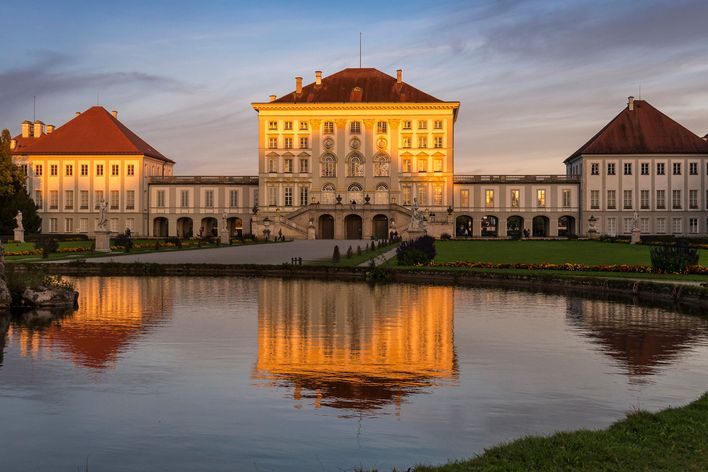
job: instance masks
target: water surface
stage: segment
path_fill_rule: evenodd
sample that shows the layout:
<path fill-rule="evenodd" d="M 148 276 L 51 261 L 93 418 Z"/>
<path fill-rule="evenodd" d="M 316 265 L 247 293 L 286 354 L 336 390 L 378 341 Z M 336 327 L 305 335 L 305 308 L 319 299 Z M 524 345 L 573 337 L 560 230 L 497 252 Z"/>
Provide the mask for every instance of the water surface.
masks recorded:
<path fill-rule="evenodd" d="M 81 309 L 64 319 L 0 318 L 0 445 L 2 470 L 70 471 L 89 462 L 89 470 L 112 471 L 167 470 L 351 470 L 357 467 L 399 468 L 469 456 L 494 444 L 528 434 L 607 426 L 633 408 L 655 410 L 692 401 L 708 389 L 708 321 L 660 309 L 596 300 L 504 290 L 405 285 L 370 286 L 356 283 L 233 278 L 77 278 Z"/>

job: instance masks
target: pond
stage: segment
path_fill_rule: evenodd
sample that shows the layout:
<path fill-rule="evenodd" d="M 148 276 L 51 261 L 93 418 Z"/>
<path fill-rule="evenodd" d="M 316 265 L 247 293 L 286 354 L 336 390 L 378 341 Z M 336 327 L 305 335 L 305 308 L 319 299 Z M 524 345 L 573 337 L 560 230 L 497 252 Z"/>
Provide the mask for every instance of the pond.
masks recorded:
<path fill-rule="evenodd" d="M 26 317 L 0 318 L 0 446 L 3 470 L 86 470 L 115 471 L 272 470 L 354 470 L 360 467 L 384 470 L 471 456 L 489 446 L 529 434 L 547 434 L 559 430 L 605 427 L 635 408 L 655 410 L 691 402 L 708 389 L 708 320 L 638 305 L 520 291 L 413 285 L 369 286 L 357 283 L 241 278 L 134 277 L 76 278 L 81 308 L 71 316 L 50 320 Z"/>

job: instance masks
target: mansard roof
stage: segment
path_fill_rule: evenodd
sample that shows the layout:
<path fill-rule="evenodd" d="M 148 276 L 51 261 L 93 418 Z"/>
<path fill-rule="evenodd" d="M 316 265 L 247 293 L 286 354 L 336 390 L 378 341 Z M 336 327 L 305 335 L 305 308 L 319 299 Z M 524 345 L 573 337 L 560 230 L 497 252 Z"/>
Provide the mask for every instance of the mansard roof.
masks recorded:
<path fill-rule="evenodd" d="M 625 107 L 619 114 L 578 150 L 569 157 L 566 161 L 585 154 L 703 154 L 708 153 L 708 143 L 703 139 L 655 108 L 645 100 L 633 100 L 633 105 Z"/>
<path fill-rule="evenodd" d="M 314 82 L 302 87 L 302 92 L 298 94 L 293 91 L 273 101 L 272 103 L 370 103 L 374 102 L 387 103 L 440 103 L 444 102 L 402 81 L 398 82 L 396 77 L 393 77 L 374 68 L 347 68 L 322 79 L 319 85 Z"/>
<path fill-rule="evenodd" d="M 44 134 L 37 138 L 23 138 L 19 135 L 16 139 L 17 146 L 13 154 L 32 155 L 143 155 L 171 163 L 175 162 L 163 155 L 128 128 L 104 108 L 100 106 L 94 106 L 72 119 L 49 134 Z"/>

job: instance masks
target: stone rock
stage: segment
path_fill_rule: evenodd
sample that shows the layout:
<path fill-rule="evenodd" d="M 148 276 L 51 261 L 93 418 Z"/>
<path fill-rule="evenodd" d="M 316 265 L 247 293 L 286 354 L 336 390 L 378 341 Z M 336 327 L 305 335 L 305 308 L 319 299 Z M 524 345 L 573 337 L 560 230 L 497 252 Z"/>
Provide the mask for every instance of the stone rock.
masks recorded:
<path fill-rule="evenodd" d="M 6 310 L 10 307 L 11 301 L 11 295 L 4 278 L 0 273 L 0 311 Z"/>
<path fill-rule="evenodd" d="M 78 306 L 78 292 L 73 290 L 69 290 L 61 288 L 55 288 L 37 287 L 37 289 L 28 288 L 24 290 L 22 297 L 23 305 L 28 306 L 44 308 L 59 307 L 74 308 Z"/>

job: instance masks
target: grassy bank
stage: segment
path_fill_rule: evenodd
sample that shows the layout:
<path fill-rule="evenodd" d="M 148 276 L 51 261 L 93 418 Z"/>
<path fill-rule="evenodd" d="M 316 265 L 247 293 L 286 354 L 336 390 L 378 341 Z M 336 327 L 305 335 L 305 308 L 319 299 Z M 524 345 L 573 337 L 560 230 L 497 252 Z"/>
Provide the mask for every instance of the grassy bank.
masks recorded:
<path fill-rule="evenodd" d="M 471 261 L 501 263 L 573 263 L 589 265 L 633 264 L 651 265 L 649 251 L 651 246 L 645 245 L 632 245 L 624 243 L 614 243 L 594 241 L 543 241 L 521 240 L 517 241 L 505 240 L 496 240 L 484 241 L 475 240 L 471 241 L 435 241 L 437 253 L 436 262 Z M 708 261 L 708 250 L 701 249 L 699 262 L 705 265 Z"/>
<path fill-rule="evenodd" d="M 614 424 L 605 430 L 596 431 L 582 430 L 574 432 L 559 433 L 549 437 L 529 437 L 486 450 L 482 455 L 469 460 L 453 462 L 440 466 L 418 466 L 413 470 L 420 472 L 505 471 L 669 471 L 708 471 L 708 393 L 701 398 L 685 407 L 669 409 L 653 414 L 645 412 L 632 413 L 625 419 Z"/>

